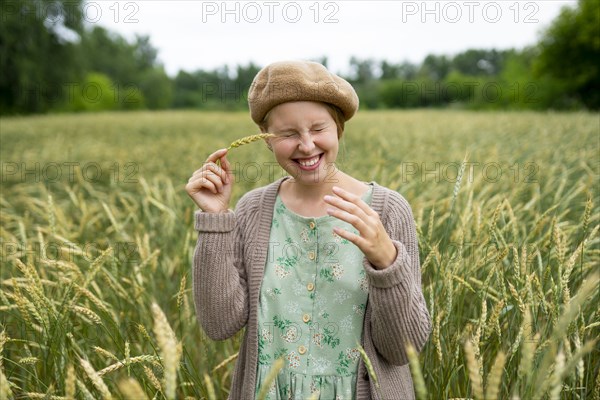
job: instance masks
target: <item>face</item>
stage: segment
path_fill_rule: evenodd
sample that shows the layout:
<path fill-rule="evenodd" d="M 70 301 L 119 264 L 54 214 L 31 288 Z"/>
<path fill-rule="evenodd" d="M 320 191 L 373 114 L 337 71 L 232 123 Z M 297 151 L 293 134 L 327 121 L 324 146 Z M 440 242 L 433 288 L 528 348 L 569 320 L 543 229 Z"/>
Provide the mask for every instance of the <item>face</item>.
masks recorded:
<path fill-rule="evenodd" d="M 327 177 L 331 177 L 339 147 L 336 124 L 324 105 L 318 102 L 300 101 L 280 104 L 271 110 L 269 118 L 268 132 L 275 134 L 277 136 L 270 139 L 274 155 L 279 163 L 298 183 L 311 184 L 318 184 L 324 182 Z"/>

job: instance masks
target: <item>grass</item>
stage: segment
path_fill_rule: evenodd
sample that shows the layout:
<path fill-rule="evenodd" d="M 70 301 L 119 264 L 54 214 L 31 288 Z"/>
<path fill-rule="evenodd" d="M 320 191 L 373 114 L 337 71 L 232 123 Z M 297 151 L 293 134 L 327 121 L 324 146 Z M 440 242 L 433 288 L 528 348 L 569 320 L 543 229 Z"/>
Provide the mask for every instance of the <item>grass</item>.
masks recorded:
<path fill-rule="evenodd" d="M 143 392 L 148 399 L 226 398 L 243 332 L 226 341 L 213 342 L 205 336 L 196 322 L 191 289 L 191 260 L 197 236 L 193 229 L 194 204 L 183 190 L 188 179 L 212 151 L 259 131 L 246 113 L 140 112 L 2 118 L 0 125 L 2 175 L 0 201 L 1 286 L 0 295 L 0 398 L 130 398 Z M 338 158 L 340 168 L 360 180 L 374 180 L 401 193 L 413 207 L 419 241 L 424 293 L 433 320 L 433 332 L 423 352 L 411 361 L 419 396 L 434 399 L 458 397 L 600 399 L 600 376 L 598 289 L 600 194 L 599 190 L 598 115 L 582 113 L 480 113 L 418 110 L 360 112 L 346 127 Z M 247 191 L 269 183 L 285 174 L 261 142 L 233 149 L 228 156 L 236 175 L 231 206 Z"/>

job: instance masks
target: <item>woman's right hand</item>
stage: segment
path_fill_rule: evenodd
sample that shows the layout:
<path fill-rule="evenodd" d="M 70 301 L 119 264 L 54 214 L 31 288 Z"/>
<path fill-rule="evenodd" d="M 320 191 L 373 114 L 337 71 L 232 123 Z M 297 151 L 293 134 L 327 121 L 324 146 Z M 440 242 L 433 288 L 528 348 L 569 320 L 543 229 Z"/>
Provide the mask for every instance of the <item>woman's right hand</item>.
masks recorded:
<path fill-rule="evenodd" d="M 188 194 L 202 211 L 214 213 L 227 212 L 232 191 L 234 178 L 228 161 L 225 156 L 228 149 L 220 149 L 211 154 L 207 159 L 201 168 L 195 171 L 185 187 Z M 216 163 L 217 159 L 221 159 L 221 168 Z"/>

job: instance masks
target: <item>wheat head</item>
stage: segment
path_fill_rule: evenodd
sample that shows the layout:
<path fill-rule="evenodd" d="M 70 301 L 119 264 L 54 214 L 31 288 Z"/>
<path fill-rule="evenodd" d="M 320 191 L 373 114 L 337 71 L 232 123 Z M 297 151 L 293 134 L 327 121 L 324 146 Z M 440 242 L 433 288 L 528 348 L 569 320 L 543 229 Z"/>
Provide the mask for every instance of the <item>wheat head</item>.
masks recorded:
<path fill-rule="evenodd" d="M 248 144 L 258 140 L 266 138 L 275 136 L 274 134 L 268 133 L 265 133 L 261 134 L 257 134 L 244 137 L 235 141 L 231 143 L 227 149 L 228 150 L 232 148 L 236 148 L 246 144 Z"/>
<path fill-rule="evenodd" d="M 169 399 L 174 399 L 176 394 L 176 388 L 177 370 L 180 358 L 180 354 L 177 348 L 177 341 L 174 333 L 166 317 L 160 307 L 154 302 L 151 307 L 154 318 L 154 332 L 160 349 L 164 370 L 165 396 Z"/>
<path fill-rule="evenodd" d="M 118 384 L 119 389 L 123 394 L 125 399 L 130 400 L 146 400 L 147 396 L 140 385 L 135 379 L 131 378 L 127 378 L 122 380 Z"/>
<path fill-rule="evenodd" d="M 284 366 L 284 358 L 278 358 L 273 364 L 270 370 L 265 379 L 262 383 L 261 388 L 257 396 L 257 400 L 265 400 L 267 394 L 271 386 L 275 380 L 279 372 Z"/>

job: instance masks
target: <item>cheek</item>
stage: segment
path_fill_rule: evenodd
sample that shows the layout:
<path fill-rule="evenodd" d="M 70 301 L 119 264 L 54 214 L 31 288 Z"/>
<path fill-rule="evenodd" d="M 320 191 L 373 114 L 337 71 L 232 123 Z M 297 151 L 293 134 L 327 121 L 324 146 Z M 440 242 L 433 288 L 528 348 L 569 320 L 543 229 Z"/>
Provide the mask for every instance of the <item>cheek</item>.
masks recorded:
<path fill-rule="evenodd" d="M 337 149 L 339 145 L 339 142 L 336 136 L 334 136 L 326 139 L 326 140 L 322 142 L 327 148 L 332 149 Z"/>

